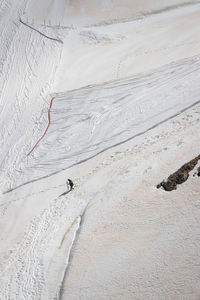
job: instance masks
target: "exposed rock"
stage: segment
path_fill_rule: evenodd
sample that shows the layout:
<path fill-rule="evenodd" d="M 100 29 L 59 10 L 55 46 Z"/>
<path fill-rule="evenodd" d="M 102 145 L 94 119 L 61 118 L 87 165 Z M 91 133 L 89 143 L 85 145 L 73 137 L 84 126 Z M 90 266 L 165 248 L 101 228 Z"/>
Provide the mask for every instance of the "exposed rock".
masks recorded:
<path fill-rule="evenodd" d="M 189 176 L 189 172 L 192 171 L 198 162 L 199 158 L 200 160 L 200 155 L 198 155 L 198 156 L 189 162 L 185 164 L 179 169 L 174 173 L 170 175 L 166 181 L 162 181 L 161 183 L 157 185 L 157 188 L 163 187 L 165 191 L 171 191 L 177 189 L 177 184 L 181 184 L 185 182 L 188 178 Z M 199 167 L 197 175 L 200 176 L 200 169 Z"/>

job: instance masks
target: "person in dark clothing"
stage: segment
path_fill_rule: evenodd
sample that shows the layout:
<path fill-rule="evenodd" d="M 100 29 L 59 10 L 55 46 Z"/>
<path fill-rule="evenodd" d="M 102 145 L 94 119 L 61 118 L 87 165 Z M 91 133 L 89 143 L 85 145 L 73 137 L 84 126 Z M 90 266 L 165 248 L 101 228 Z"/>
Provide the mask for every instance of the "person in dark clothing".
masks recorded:
<path fill-rule="evenodd" d="M 74 184 L 72 180 L 70 179 L 67 180 L 67 184 L 69 187 L 71 191 L 74 187 Z"/>

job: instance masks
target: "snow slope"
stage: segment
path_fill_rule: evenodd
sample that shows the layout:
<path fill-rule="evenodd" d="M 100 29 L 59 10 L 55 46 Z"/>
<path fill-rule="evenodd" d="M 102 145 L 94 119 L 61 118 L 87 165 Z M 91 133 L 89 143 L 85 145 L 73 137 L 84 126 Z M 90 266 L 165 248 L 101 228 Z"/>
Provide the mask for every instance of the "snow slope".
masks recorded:
<path fill-rule="evenodd" d="M 43 0 L 42 3 L 38 2 L 30 2 L 28 8 L 27 15 L 38 22 L 44 22 L 53 24 L 57 24 L 59 23 L 63 25 L 68 26 L 72 24 L 76 26 L 87 26 L 93 24 L 101 25 L 105 23 L 119 22 L 142 17 L 149 14 L 160 13 L 160 12 L 187 5 L 192 5 L 200 2 L 196 0 L 183 1 L 181 0 L 136 0 L 132 1 L 128 0 L 120 1 L 122 0 L 92 0 L 94 1 L 86 0 L 61 0 L 57 1 L 53 0 Z"/>
<path fill-rule="evenodd" d="M 103 153 L 87 162 L 37 182 L 31 183 L 1 197 L 1 229 L 1 262 L 0 299 L 80 299 L 107 299 L 111 298 L 122 299 L 161 299 L 198 299 L 199 292 L 199 212 L 199 177 L 193 177 L 176 191 L 169 193 L 156 189 L 156 183 L 174 171 L 184 162 L 189 160 L 198 154 L 199 131 L 200 127 L 199 118 L 200 106 L 198 105 L 143 135 Z M 61 196 L 66 190 L 66 177 L 74 178 L 76 189 L 65 196 Z"/>
<path fill-rule="evenodd" d="M 142 20 L 97 27 L 84 29 L 78 31 L 72 27 L 48 26 L 29 23 L 24 14 L 21 18 L 24 23 L 19 27 L 50 45 L 45 54 L 43 48 L 37 50 L 43 62 L 37 66 L 32 67 L 35 73 L 35 81 L 28 79 L 33 85 L 22 92 L 27 93 L 29 89 L 33 90 L 33 96 L 32 106 L 27 104 L 28 100 L 24 100 L 24 105 L 30 107 L 24 111 L 26 123 L 32 122 L 32 126 L 28 126 L 26 136 L 21 136 L 14 131 L 20 127 L 3 122 L 7 129 L 2 130 L 8 136 L 14 126 L 13 134 L 14 138 L 10 145 L 4 136 L 2 141 L 6 141 L 2 154 L 2 167 L 6 166 L 1 178 L 1 189 L 5 192 L 27 182 L 49 175 L 95 155 L 104 150 L 138 134 L 176 114 L 194 103 L 198 102 L 199 58 L 199 29 L 198 25 L 200 5 L 194 4 L 148 16 Z M 47 111 L 51 96 L 55 96 L 51 115 L 52 121 L 47 137 L 35 150 L 30 158 L 26 156 L 47 127 Z M 18 111 L 22 105 L 16 101 L 13 106 L 10 100 L 8 114 L 3 113 L 6 119 L 10 111 Z M 28 69 L 31 59 L 23 55 Z M 39 82 L 37 76 L 44 67 L 45 70 Z M 182 30 L 182 22 L 187 22 L 187 30 Z M 42 82 L 42 78 L 51 80 L 52 84 Z M 19 82 L 24 84 L 23 74 L 19 78 Z M 54 151 L 60 154 L 58 160 L 54 156 Z M 70 91 L 88 85 L 79 91 Z M 14 102 L 16 90 L 12 90 Z M 17 58 L 17 66 L 14 65 L 13 70 L 20 64 Z M 53 39 L 46 38 L 40 32 Z M 38 106 L 34 101 L 40 101 Z M 124 116 L 119 118 L 122 111 Z M 52 67 L 51 62 L 57 64 Z M 100 84 L 92 87 L 91 84 Z M 13 73 L 10 80 L 12 84 Z M 45 62 L 48 66 L 43 67 Z M 9 94 L 6 89 L 5 95 Z M 13 120 L 14 125 L 18 122 Z M 33 123 L 30 118 L 32 114 Z M 34 85 L 38 85 L 37 90 Z"/>
<path fill-rule="evenodd" d="M 127 1 L 54 1 L 46 0 L 42 2 L 1 0 L 0 5 L 0 39 L 2 47 L 0 53 L 0 189 L 0 237 L 1 241 L 0 254 L 0 299 L 24 300 L 51 299 L 181 299 L 199 299 L 199 283 L 199 178 L 190 176 L 189 180 L 171 193 L 156 189 L 156 185 L 183 164 L 199 154 L 200 111 L 199 84 L 200 75 L 199 26 L 200 5 L 198 1 Z M 50 125 L 45 136 L 31 154 L 26 156 L 47 128 L 49 107 L 52 97 L 54 97 L 50 114 Z M 68 177 L 74 180 L 76 189 L 66 194 L 66 181 Z"/>
<path fill-rule="evenodd" d="M 116 81 L 98 86 L 89 87 L 61 94 L 56 94 L 51 113 L 51 125 L 47 133 L 45 138 L 37 147 L 28 158 L 27 167 L 23 170 L 21 178 L 18 175 L 18 181 L 12 183 L 18 185 L 23 184 L 26 180 L 31 181 L 41 177 L 45 177 L 90 158 L 107 149 L 134 137 L 150 129 L 156 125 L 174 116 L 190 106 L 199 103 L 200 57 L 193 57 L 192 59 L 182 60 L 143 76 Z"/>
<path fill-rule="evenodd" d="M 199 229 L 200 212 L 199 201 L 199 177 L 190 176 L 189 180 L 175 191 L 168 193 L 162 190 L 157 190 L 156 186 L 160 179 L 168 176 L 185 162 L 199 154 L 198 146 L 200 125 L 199 119 L 200 105 L 163 124 L 149 132 L 99 156 L 90 163 L 91 172 L 89 177 L 86 181 L 86 192 L 94 192 L 94 196 L 87 208 L 78 238 L 73 250 L 73 254 L 67 272 L 63 288 L 62 299 L 129 299 L 198 299 L 200 291 L 199 282 L 199 248 L 200 244 Z M 83 169 L 84 175 L 87 168 L 84 164 Z"/>
<path fill-rule="evenodd" d="M 51 88 L 59 62 L 62 48 L 62 44 L 46 37 L 40 33 L 48 33 L 48 29 L 42 29 L 38 32 L 20 22 L 20 16 L 22 8 L 10 16 L 5 11 L 4 6 L 0 13 L 13 19 L 5 20 L 4 29 L 2 25 L 2 34 L 0 37 L 2 39 L 0 87 L 1 85 L 1 101 L 0 105 L 1 113 L 0 125 L 1 129 L 0 152 L 1 180 L 1 185 L 8 184 L 20 173 L 19 167 L 20 163 L 23 159 L 23 155 L 30 148 L 30 137 L 37 136 L 44 115 L 45 109 L 48 105 L 49 93 L 51 92 Z M 13 4 L 7 8 L 9 13 L 16 9 Z M 14 168 L 16 173 L 12 173 Z"/>
<path fill-rule="evenodd" d="M 157 14 L 150 15 L 138 20 L 130 20 L 126 22 L 112 24 L 105 26 L 80 28 L 76 28 L 66 37 L 63 49 L 61 62 L 55 82 L 55 92 L 62 92 L 93 84 L 98 84 L 104 82 L 115 80 L 142 73 L 149 72 L 153 69 L 159 68 L 166 64 L 182 59 L 191 57 L 199 54 L 200 37 L 199 20 L 199 4 L 182 7 Z"/>

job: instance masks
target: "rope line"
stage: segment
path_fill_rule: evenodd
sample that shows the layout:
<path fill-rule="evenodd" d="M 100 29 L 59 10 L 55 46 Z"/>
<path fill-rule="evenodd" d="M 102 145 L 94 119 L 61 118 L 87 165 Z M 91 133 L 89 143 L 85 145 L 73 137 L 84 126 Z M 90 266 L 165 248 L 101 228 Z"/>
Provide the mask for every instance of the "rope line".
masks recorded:
<path fill-rule="evenodd" d="M 50 115 L 51 110 L 53 101 L 55 98 L 54 96 L 51 100 L 48 112 L 48 123 L 47 127 L 44 132 L 42 136 L 41 136 L 33 147 L 28 153 L 27 155 L 28 157 L 37 146 L 39 143 L 44 137 L 47 132 L 51 122 Z"/>

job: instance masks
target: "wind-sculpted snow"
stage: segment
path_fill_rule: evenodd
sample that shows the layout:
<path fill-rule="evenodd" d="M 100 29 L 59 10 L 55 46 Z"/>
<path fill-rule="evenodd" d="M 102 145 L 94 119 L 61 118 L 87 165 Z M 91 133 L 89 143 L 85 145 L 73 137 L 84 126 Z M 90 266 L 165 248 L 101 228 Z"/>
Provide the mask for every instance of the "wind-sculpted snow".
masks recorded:
<path fill-rule="evenodd" d="M 29 149 L 31 141 L 29 138 L 37 136 L 37 130 L 41 126 L 40 122 L 46 115 L 42 113 L 48 105 L 48 96 L 51 91 L 52 85 L 60 59 L 62 48 L 60 37 L 68 33 L 68 29 L 61 30 L 57 28 L 49 28 L 36 26 L 37 30 L 28 26 L 24 23 L 20 22 L 19 13 L 13 16 L 14 21 L 7 20 L 7 27 L 5 26 L 6 35 L 2 31 L 0 37 L 3 40 L 0 61 L 0 126 L 1 130 L 0 147 L 0 179 L 1 187 L 5 185 L 9 186 L 9 182 L 21 172 L 18 168 L 23 159 L 23 153 Z M 55 40 L 58 35 L 59 40 Z"/>
<path fill-rule="evenodd" d="M 187 181 L 171 193 L 156 188 L 157 183 L 179 169 L 181 165 L 199 155 L 200 109 L 200 32 L 199 28 L 200 6 L 199 1 L 165 0 L 161 1 L 149 0 L 85 0 L 79 1 L 57 0 L 0 0 L 0 233 L 0 300 L 24 300 L 131 299 L 197 299 L 199 295 L 199 250 L 200 246 L 199 231 L 200 210 L 199 202 L 199 164 L 191 173 Z M 75 189 L 69 190 L 66 184 L 67 178 L 72 178 Z"/>
<path fill-rule="evenodd" d="M 17 1 L 17 5 L 14 1 L 11 0 L 7 1 L 1 1 L 0 4 L 0 41 L 1 45 L 0 58 L 0 74 L 2 74 L 3 70 L 3 66 L 5 61 L 7 57 L 8 52 L 10 48 L 14 37 L 20 25 L 19 21 L 19 17 L 22 13 L 24 10 L 26 6 L 26 0 L 23 0 Z"/>
<path fill-rule="evenodd" d="M 89 86 L 82 89 L 56 95 L 51 112 L 51 124 L 45 137 L 30 156 L 23 160 L 27 162 L 23 171 L 23 164 L 21 164 L 23 175 L 15 182 L 15 186 L 52 174 L 88 159 L 107 149 L 130 139 L 152 128 L 158 124 L 180 113 L 185 109 L 199 101 L 200 85 L 199 87 L 200 74 L 199 70 L 200 66 L 200 61 L 198 56 L 191 59 L 182 60 L 177 63 L 173 63 L 149 74 L 112 82 L 97 86 Z M 47 124 L 44 122 L 41 128 L 41 134 Z M 32 147 L 37 142 L 32 140 Z"/>

